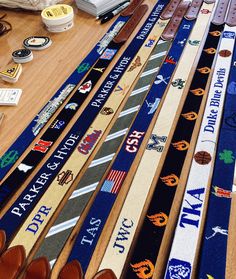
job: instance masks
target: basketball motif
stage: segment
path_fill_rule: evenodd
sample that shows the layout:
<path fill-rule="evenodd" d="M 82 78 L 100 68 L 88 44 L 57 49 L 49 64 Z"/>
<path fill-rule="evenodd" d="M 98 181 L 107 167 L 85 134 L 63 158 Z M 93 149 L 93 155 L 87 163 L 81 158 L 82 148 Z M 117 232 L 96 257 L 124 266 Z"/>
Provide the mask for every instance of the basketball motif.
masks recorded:
<path fill-rule="evenodd" d="M 221 50 L 219 53 L 220 56 L 223 57 L 229 57 L 231 55 L 231 51 L 227 50 Z"/>
<path fill-rule="evenodd" d="M 199 164 L 201 165 L 205 165 L 209 163 L 211 160 L 212 159 L 210 154 L 208 152 L 204 151 L 200 151 L 198 152 L 194 155 L 194 157 L 195 161 Z"/>

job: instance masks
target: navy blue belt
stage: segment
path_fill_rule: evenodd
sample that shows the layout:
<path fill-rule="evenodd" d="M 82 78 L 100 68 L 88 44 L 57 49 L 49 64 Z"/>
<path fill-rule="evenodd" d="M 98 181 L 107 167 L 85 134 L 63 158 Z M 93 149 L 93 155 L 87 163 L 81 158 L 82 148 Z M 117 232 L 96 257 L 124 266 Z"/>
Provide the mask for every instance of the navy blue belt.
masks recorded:
<path fill-rule="evenodd" d="M 205 278 L 207 274 L 213 278 L 225 278 L 226 255 L 229 223 L 231 201 L 232 187 L 234 183 L 234 179 L 236 151 L 236 73 L 236 52 L 234 49 L 233 60 L 231 67 L 227 90 L 226 100 L 225 102 L 221 128 L 218 143 L 218 147 L 216 153 L 216 158 L 208 206 L 205 227 L 202 240 L 203 239 L 200 259 L 199 278 Z"/>
<path fill-rule="evenodd" d="M 181 172 L 188 151 L 188 147 L 191 140 L 196 121 L 205 91 L 220 38 L 221 31 L 223 30 L 223 26 L 218 26 L 211 24 L 207 38 L 205 43 L 195 72 L 184 104 L 173 135 L 163 166 L 147 211 L 139 234 L 132 246 L 129 260 L 126 262 L 125 269 L 124 278 L 137 278 L 138 269 L 136 267 L 146 260 L 154 265 L 157 259 L 167 223 L 163 221 L 163 225 L 159 226 L 155 226 L 155 222 L 151 222 L 150 217 L 161 212 L 163 215 L 168 216 L 170 212 Z"/>
<path fill-rule="evenodd" d="M 145 100 L 139 111 L 119 152 L 106 177 L 104 182 L 101 187 L 100 191 L 96 197 L 84 221 L 80 231 L 76 239 L 68 261 L 76 259 L 80 262 L 83 270 L 85 273 L 97 242 L 114 203 L 122 186 L 124 181 L 142 143 L 147 130 L 153 118 L 167 86 L 167 83 L 160 83 L 158 77 L 163 75 L 163 78 L 171 76 L 175 69 L 177 64 L 164 63 Z M 182 22 L 177 34 L 169 51 L 168 56 L 173 57 L 174 61 L 178 62 L 195 21 L 187 21 L 185 18 Z M 92 236 L 88 233 L 92 221 L 97 222 L 96 233 Z"/>
<path fill-rule="evenodd" d="M 7 239 L 10 239 L 21 225 L 47 189 L 50 184 L 58 173 L 60 169 L 64 164 L 78 144 L 95 118 L 114 89 L 119 80 L 128 67 L 136 53 L 148 36 L 153 26 L 154 26 L 166 4 L 166 1 L 159 1 L 154 7 L 148 18 L 145 22 L 128 47 L 124 52 L 103 83 L 91 100 L 88 106 L 82 113 L 71 129 L 59 145 L 33 179 L 14 203 L 2 218 L 0 221 L 0 228 L 5 230 Z M 105 60 L 111 57 L 114 53 L 112 48 L 100 57 Z M 12 187 L 5 187 L 6 191 L 10 191 Z M 28 196 L 34 197 L 26 202 L 26 197 L 30 197 Z M 67 103 L 68 109 L 73 109 L 73 103 L 69 107 Z M 24 169 L 27 170 L 26 166 Z"/>
<path fill-rule="evenodd" d="M 93 67 L 81 85 L 67 103 L 53 122 L 37 142 L 36 142 L 31 150 L 17 167 L 7 178 L 1 185 L 0 190 L 0 209 L 22 184 L 44 158 L 63 131 L 84 102 L 114 57 L 126 40 L 117 40 L 121 33 L 113 39 Z M 84 121 L 84 133 L 90 125 L 90 119 L 93 119 L 92 115 L 96 116 L 100 109 L 100 102 L 95 106 L 96 99 L 100 99 L 99 94 L 105 98 L 107 97 L 107 93 L 116 81 L 113 80 L 105 83 L 103 89 L 97 93 L 93 99 L 94 103 L 90 103 L 90 107 L 86 112 L 89 118 L 89 120 Z M 134 18 L 142 8 L 141 5 L 125 26 L 125 28 L 129 27 L 128 33 L 135 28 L 133 23 Z M 62 95 L 66 97 L 68 92 L 64 89 Z M 39 117 L 44 119 L 46 117 L 43 113 Z M 123 61 L 127 65 L 130 61 Z M 68 90 L 70 91 L 71 87 L 69 85 Z M 78 133 L 75 129 L 73 133 Z M 140 47 L 138 43 L 136 47 Z M 87 122 L 89 126 L 85 126 Z M 120 31 L 123 32 L 124 28 Z M 51 106 L 54 107 L 55 103 Z M 60 99 L 56 100 L 59 102 Z M 82 136 L 81 131 L 80 134 Z"/>
<path fill-rule="evenodd" d="M 84 77 L 89 70 L 97 60 L 104 51 L 109 42 L 111 41 L 123 26 L 128 20 L 131 16 L 124 16 L 120 15 L 104 36 L 95 46 L 90 52 L 83 60 L 57 91 L 53 96 L 37 115 L 29 124 L 21 134 L 9 148 L 0 158 L 0 181 L 7 173 L 20 156 L 22 155 L 25 150 L 33 141 L 41 130 L 49 120 L 54 114 L 59 107 L 63 104 L 65 100 Z M 65 126 L 65 123 L 61 122 L 60 126 Z"/>

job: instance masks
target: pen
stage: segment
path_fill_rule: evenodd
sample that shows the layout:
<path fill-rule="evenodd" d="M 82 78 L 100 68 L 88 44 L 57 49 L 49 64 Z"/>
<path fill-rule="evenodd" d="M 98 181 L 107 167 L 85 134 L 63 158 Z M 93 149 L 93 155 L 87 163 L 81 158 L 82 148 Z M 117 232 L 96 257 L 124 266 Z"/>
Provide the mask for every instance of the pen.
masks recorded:
<path fill-rule="evenodd" d="M 117 9 L 117 8 L 121 6 L 125 3 L 130 2 L 129 0 L 125 1 L 123 1 L 123 2 L 119 4 L 114 7 L 113 7 L 105 12 L 104 12 L 100 14 L 96 17 L 96 20 L 99 20 L 106 16 L 111 12 L 112 12 Z"/>
<path fill-rule="evenodd" d="M 102 16 L 101 23 L 102 24 L 108 21 L 114 17 L 116 15 L 127 7 L 127 6 L 131 3 L 128 2 L 124 3 L 124 4 L 113 11 L 108 13 L 108 14 L 103 17 Z"/>

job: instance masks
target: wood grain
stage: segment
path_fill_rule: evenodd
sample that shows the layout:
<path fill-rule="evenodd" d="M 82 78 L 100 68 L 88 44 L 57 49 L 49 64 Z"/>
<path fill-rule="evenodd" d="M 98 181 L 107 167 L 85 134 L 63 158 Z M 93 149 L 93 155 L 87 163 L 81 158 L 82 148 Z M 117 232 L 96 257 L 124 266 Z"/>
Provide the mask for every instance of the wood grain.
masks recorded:
<path fill-rule="evenodd" d="M 23 72 L 18 82 L 14 84 L 10 84 L 0 80 L 0 87 L 9 88 L 21 88 L 23 91 L 19 104 L 15 107 L 2 106 L 0 110 L 5 115 L 0 128 L 0 156 L 2 155 L 40 110 L 54 94 L 63 82 L 74 70 L 86 55 L 105 33 L 116 18 L 103 25 L 96 21 L 94 17 L 90 15 L 78 10 L 72 0 L 68 0 L 64 3 L 72 4 L 75 13 L 74 24 L 74 28 L 62 33 L 49 33 L 45 28 L 41 20 L 40 13 L 20 10 L 13 10 L 0 8 L 0 16 L 5 13 L 8 15 L 4 18 L 12 24 L 13 30 L 7 34 L 0 37 L 0 71 L 13 62 L 11 58 L 11 53 L 17 49 L 22 48 L 22 43 L 24 39 L 32 35 L 49 36 L 52 40 L 52 45 L 47 49 L 40 51 L 33 51 L 34 58 L 33 61 L 23 65 Z M 227 266 L 227 278 L 235 278 L 235 250 L 236 236 L 235 232 L 236 226 L 235 219 L 235 195 L 233 201 L 233 209 L 231 212 L 231 222 Z M 143 2 L 149 5 L 149 8 L 153 7 L 155 0 L 147 0 Z M 62 133 L 61 139 L 72 125 L 75 119 L 73 119 L 67 129 Z M 123 48 L 127 47 L 133 36 L 132 35 Z M 107 71 L 108 72 L 117 60 L 117 57 Z M 146 15 L 139 25 L 140 26 L 148 15 Z M 39 167 L 38 167 L 28 180 L 35 174 Z M 97 86 L 102 83 L 102 79 Z M 19 195 L 16 193 L 15 198 Z"/>

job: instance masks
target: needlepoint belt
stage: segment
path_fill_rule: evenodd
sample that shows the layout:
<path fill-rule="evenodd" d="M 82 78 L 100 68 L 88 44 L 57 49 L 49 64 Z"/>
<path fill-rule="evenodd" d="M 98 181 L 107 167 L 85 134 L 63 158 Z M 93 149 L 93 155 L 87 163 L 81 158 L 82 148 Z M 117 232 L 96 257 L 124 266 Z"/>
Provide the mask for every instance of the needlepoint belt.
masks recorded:
<path fill-rule="evenodd" d="M 37 202 L 58 173 L 59 170 L 73 151 L 96 116 L 99 112 L 118 82 L 121 76 L 129 66 L 135 54 L 147 37 L 158 18 L 160 13 L 164 7 L 165 2 L 159 2 L 153 9 L 149 17 L 144 24 L 130 45 L 125 51 L 115 66 L 93 98 L 90 103 L 89 108 L 84 111 L 71 130 L 46 163 L 31 182 L 23 193 L 20 198 L 24 198 L 28 193 L 32 193 L 32 189 L 35 189 L 36 185 L 37 185 L 37 193 L 31 201 L 27 206 L 29 206 L 28 212 L 25 211 L 18 207 L 19 211 L 15 210 L 13 206 L 1 220 L 0 224 L 6 231 L 7 238 L 10 239 L 15 232 L 17 228 L 23 221 Z M 62 183 L 65 187 L 72 174 L 68 172 L 67 173 L 60 175 L 58 182 L 61 190 L 63 190 Z M 16 217 L 16 222 L 9 222 L 8 214 Z M 42 185 L 37 184 L 39 178 L 43 179 Z M 103 93 L 104 99 L 101 100 L 98 96 Z M 109 84 L 106 88 L 107 95 L 104 94 L 104 87 Z M 99 135 L 99 131 L 97 131 L 95 137 Z M 147 30 L 147 26 L 149 27 L 149 31 Z M 114 81 L 114 75 L 116 78 Z M 44 179 L 42 177 L 44 173 Z M 56 193 L 53 193 L 52 197 Z"/>
<path fill-rule="evenodd" d="M 206 195 L 208 191 L 207 185 L 214 165 L 215 153 L 222 112 L 226 89 L 235 42 L 235 34 L 236 28 L 225 25 L 220 44 L 211 84 L 204 114 L 190 170 L 178 221 L 170 254 L 165 278 L 172 278 L 174 269 L 178 265 L 184 268 L 190 278 L 193 271 L 193 265 L 197 250 L 197 245 L 199 237 L 203 211 Z M 180 253 L 180 248 L 186 243 L 186 238 L 188 244 Z"/>
<path fill-rule="evenodd" d="M 102 54 L 108 45 L 127 21 L 132 15 L 134 11 L 144 0 L 133 0 L 127 9 L 121 14 L 103 37 L 83 60 L 74 71 L 57 91 L 45 106 L 41 110 L 37 115 L 29 124 L 17 139 L 1 157 L 0 160 L 0 179 L 1 181 L 13 165 L 38 134 L 45 125 L 52 117 L 58 108 L 64 103 L 66 99 L 83 78 L 92 66 Z M 6 31 L 0 24 L 0 28 L 5 32 Z"/>
<path fill-rule="evenodd" d="M 173 81 L 171 87 L 170 87 L 159 114 L 144 154 L 134 177 L 124 204 L 107 248 L 101 264 L 99 268 L 100 270 L 110 266 L 118 277 L 120 276 L 134 236 L 145 201 L 151 187 L 154 178 L 156 174 L 156 169 L 152 166 L 158 166 L 160 162 L 164 160 L 164 156 L 162 154 L 163 150 L 169 146 L 165 145 L 171 131 L 172 124 L 175 117 L 175 113 L 177 109 L 185 88 L 185 84 L 179 88 L 173 86 Z M 214 5 L 203 4 L 202 9 L 208 9 L 209 13 L 207 14 L 200 13 L 187 44 L 174 76 L 172 79 L 174 81 L 178 78 L 185 81 L 189 76 L 194 59 L 198 52 L 200 46 L 200 42 L 204 35 L 210 17 L 210 11 L 212 11 Z M 161 225 L 162 221 L 164 224 L 164 216 L 161 213 L 151 218 L 155 223 Z M 198 103 L 193 97 L 189 103 L 195 103 L 195 105 L 191 107 L 196 111 Z M 122 231 L 127 231 L 128 233 L 125 239 L 122 238 Z M 149 176 L 142 175 L 147 172 Z M 191 117 L 190 112 L 186 116 Z M 196 121 L 192 121 L 193 127 Z M 186 65 L 186 60 L 188 60 L 188 65 Z M 135 199 L 135 203 L 131 202 Z M 194 97 L 198 100 L 199 97 Z"/>
<path fill-rule="evenodd" d="M 110 170 L 103 183 L 100 191 L 96 197 L 94 202 L 86 218 L 78 235 L 68 261 L 75 259 L 77 259 L 81 262 L 83 270 L 86 271 L 90 259 L 103 227 L 117 196 L 126 176 L 139 149 L 145 135 L 145 132 L 154 116 L 161 98 L 168 84 L 164 82 L 159 83 L 159 78 L 157 77 L 154 82 L 132 126 Z M 176 63 L 164 63 L 159 73 L 165 79 L 172 75 L 183 49 L 185 42 L 189 35 L 194 22 L 186 22 L 185 19 L 181 25 L 173 44 L 168 55 L 172 56 L 172 57 Z M 86 232 L 90 225 L 91 218 L 95 218 L 95 220 L 100 220 L 95 237 L 91 241 Z M 132 139 L 135 139 L 135 145 L 132 144 Z M 187 24 L 189 28 L 185 28 Z"/>
<path fill-rule="evenodd" d="M 31 150 L 10 175 L 1 185 L 0 190 L 0 207 L 2 207 L 33 171 L 42 160 L 59 137 L 67 125 L 93 89 L 105 70 L 109 65 L 113 58 L 135 28 L 135 24 L 140 20 L 147 10 L 147 5 L 142 5 L 136 9 L 133 15 L 122 29 L 122 30 L 108 46 L 100 58 L 95 64 L 81 85 L 53 122 L 37 142 L 36 142 Z M 95 93 L 96 99 L 91 103 L 91 111 L 94 106 L 95 115 L 98 111 L 100 106 L 99 96 L 106 98 L 106 93 L 113 85 L 115 81 L 110 81 L 105 84 L 101 95 L 96 95 Z M 75 137 L 77 139 L 78 131 L 74 130 L 66 141 L 70 146 Z M 124 59 L 123 63 L 129 63 Z M 92 119 L 92 112 L 90 112 L 90 116 Z"/>

